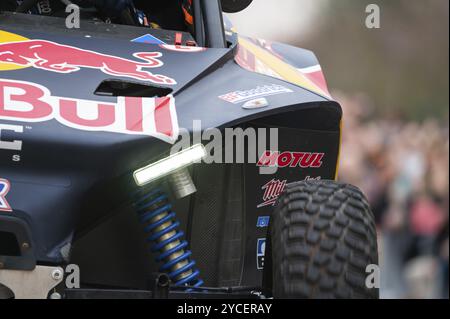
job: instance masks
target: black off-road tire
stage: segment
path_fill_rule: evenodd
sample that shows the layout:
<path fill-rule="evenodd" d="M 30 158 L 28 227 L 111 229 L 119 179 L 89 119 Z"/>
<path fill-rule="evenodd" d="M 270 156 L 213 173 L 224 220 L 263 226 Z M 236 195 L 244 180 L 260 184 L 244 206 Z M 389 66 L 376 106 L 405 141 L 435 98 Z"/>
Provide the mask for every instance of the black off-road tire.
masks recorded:
<path fill-rule="evenodd" d="M 272 289 L 274 298 L 317 298 L 321 299 L 338 298 L 379 298 L 379 289 L 366 287 L 366 266 L 373 264 L 378 265 L 378 258 L 376 232 L 373 215 L 365 197 L 361 191 L 353 186 L 332 181 L 307 181 L 289 184 L 279 199 L 272 218 L 270 232 L 271 241 L 268 247 L 272 258 L 269 263 L 272 273 Z"/>

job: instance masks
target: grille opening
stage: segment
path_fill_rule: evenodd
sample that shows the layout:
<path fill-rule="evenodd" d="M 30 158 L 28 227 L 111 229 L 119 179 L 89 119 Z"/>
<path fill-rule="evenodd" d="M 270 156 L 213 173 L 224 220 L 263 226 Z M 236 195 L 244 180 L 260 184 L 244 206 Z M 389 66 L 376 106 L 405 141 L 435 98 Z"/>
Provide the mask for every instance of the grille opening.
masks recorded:
<path fill-rule="evenodd" d="M 10 256 L 8 257 L 16 256 L 21 256 L 21 253 L 18 241 L 15 235 L 15 234 L 8 232 L 0 231 L 0 256 Z"/>
<path fill-rule="evenodd" d="M 108 79 L 110 80 L 105 80 L 99 85 L 94 94 L 101 96 L 109 96 L 140 97 L 146 97 L 150 98 L 157 97 L 163 97 L 169 95 L 174 91 L 170 88 L 162 87 L 139 83 L 120 80 L 116 80 Z"/>

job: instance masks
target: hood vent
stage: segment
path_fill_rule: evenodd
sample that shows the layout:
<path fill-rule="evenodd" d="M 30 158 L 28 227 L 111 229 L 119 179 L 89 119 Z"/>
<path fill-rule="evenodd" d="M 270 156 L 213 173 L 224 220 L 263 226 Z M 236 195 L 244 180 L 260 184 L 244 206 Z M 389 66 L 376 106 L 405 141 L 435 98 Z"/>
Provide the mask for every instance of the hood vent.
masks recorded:
<path fill-rule="evenodd" d="M 170 88 L 160 87 L 156 86 L 133 82 L 121 80 L 114 80 L 110 79 L 102 82 L 95 91 L 94 94 L 101 96 L 117 96 L 140 97 L 146 97 L 150 98 L 157 97 L 162 97 L 170 95 L 174 91 Z"/>

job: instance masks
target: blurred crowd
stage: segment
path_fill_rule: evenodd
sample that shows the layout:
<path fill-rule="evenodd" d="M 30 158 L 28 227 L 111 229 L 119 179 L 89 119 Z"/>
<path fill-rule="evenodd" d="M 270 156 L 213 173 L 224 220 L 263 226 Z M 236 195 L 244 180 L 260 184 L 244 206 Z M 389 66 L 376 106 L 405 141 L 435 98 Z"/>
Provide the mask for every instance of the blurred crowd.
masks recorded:
<path fill-rule="evenodd" d="M 403 121 L 393 117 L 389 119 L 374 119 L 370 102 L 363 96 L 355 96 L 349 97 L 338 93 L 333 95 L 341 104 L 344 111 L 343 134 L 343 148 L 341 152 L 340 179 L 358 186 L 365 192 L 372 207 L 379 231 L 379 244 L 381 275 L 380 294 L 382 298 L 448 298 L 449 232 L 449 136 L 448 119 L 426 120 L 420 123 Z"/>

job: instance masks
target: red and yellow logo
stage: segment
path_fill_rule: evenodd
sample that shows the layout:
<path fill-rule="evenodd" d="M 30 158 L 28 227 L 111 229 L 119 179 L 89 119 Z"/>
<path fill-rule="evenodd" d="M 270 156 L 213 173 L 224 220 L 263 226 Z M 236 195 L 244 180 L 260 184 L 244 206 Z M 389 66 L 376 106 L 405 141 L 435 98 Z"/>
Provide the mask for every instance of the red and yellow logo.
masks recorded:
<path fill-rule="evenodd" d="M 19 35 L 4 31 L 0 30 L 0 43 L 15 42 L 25 41 L 29 40 L 29 39 Z M 0 71 L 7 71 L 21 69 L 26 68 L 26 66 L 21 66 L 16 64 L 3 62 L 0 61 Z M 0 52 L 0 56 L 2 53 L 6 53 L 4 52 Z"/>

